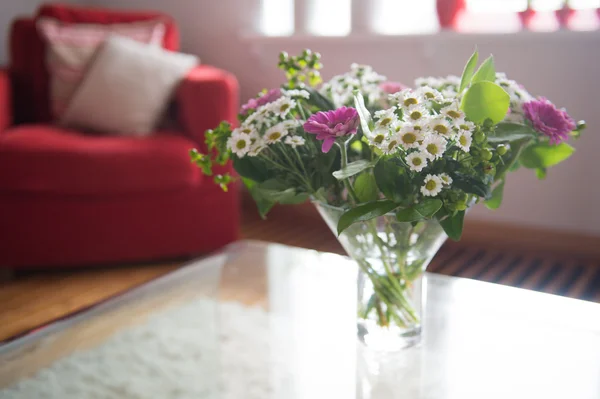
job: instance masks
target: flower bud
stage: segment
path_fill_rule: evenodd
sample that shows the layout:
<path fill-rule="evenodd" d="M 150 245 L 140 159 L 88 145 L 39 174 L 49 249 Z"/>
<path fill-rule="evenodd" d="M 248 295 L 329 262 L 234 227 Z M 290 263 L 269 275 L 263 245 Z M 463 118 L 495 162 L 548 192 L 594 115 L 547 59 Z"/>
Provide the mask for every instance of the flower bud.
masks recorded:
<path fill-rule="evenodd" d="M 481 144 L 485 139 L 485 134 L 480 130 L 476 132 L 474 136 L 474 139 L 476 143 Z"/>
<path fill-rule="evenodd" d="M 496 150 L 498 154 L 498 155 L 502 156 L 506 154 L 508 150 L 506 146 L 504 145 L 499 145 Z"/>
<path fill-rule="evenodd" d="M 493 156 L 493 154 L 489 149 L 485 148 L 481 150 L 480 157 L 482 160 L 487 161 L 491 160 Z"/>

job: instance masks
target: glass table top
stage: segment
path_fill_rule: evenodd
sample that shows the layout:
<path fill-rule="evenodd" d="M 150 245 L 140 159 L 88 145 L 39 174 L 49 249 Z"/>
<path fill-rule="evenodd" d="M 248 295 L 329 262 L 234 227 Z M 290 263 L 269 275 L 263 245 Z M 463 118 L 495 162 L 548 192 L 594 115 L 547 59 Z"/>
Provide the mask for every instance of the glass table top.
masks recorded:
<path fill-rule="evenodd" d="M 99 305 L 0 347 L 0 398 L 267 398 L 271 399 L 358 398 L 528 398 L 600 398 L 600 304 L 465 279 L 426 274 L 425 318 L 422 344 L 385 357 L 368 352 L 357 342 L 355 324 L 356 296 L 356 266 L 343 256 L 253 241 L 239 241 L 216 254 L 190 263 L 185 267 Z"/>

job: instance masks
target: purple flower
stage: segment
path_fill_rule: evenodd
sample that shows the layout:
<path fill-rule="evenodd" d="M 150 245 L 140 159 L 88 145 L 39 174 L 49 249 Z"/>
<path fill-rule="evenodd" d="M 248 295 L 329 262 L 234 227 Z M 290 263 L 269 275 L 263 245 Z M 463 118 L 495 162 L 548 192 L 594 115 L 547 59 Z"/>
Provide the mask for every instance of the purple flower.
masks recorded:
<path fill-rule="evenodd" d="M 323 140 L 322 147 L 322 151 L 325 153 L 329 152 L 334 143 L 336 138 L 353 134 L 357 132 L 359 121 L 359 117 L 356 109 L 349 107 L 342 107 L 332 111 L 320 112 L 312 115 L 303 126 L 306 132 L 317 135 L 317 140 Z"/>
<path fill-rule="evenodd" d="M 385 81 L 387 82 L 382 82 L 379 86 L 385 93 L 389 94 L 393 94 L 398 92 L 409 87 L 399 82 L 389 81 Z"/>
<path fill-rule="evenodd" d="M 255 109 L 261 106 L 274 101 L 281 97 L 282 93 L 281 94 L 281 89 L 277 88 L 278 89 L 271 89 L 266 93 L 257 98 L 252 98 L 245 104 L 241 107 L 241 111 L 244 115 L 246 113 L 251 109 Z"/>
<path fill-rule="evenodd" d="M 569 116 L 565 110 L 557 109 L 554 104 L 542 97 L 537 100 L 530 101 L 523 104 L 524 115 L 532 123 L 535 130 L 549 137 L 551 144 L 558 144 L 568 138 L 569 133 L 576 128 L 576 122 Z"/>

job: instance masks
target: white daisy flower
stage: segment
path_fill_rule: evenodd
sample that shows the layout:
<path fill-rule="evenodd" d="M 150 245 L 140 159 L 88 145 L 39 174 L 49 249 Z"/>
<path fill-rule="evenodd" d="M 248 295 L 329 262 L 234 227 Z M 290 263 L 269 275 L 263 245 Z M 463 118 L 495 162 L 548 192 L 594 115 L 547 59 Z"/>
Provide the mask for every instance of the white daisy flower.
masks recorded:
<path fill-rule="evenodd" d="M 415 81 L 415 85 L 416 87 L 425 86 L 434 87 L 438 87 L 442 84 L 440 79 L 435 77 L 420 77 L 422 78 L 417 78 Z"/>
<path fill-rule="evenodd" d="M 305 143 L 305 139 L 299 136 L 287 136 L 284 142 L 289 145 L 293 148 L 295 148 L 299 146 L 303 146 Z"/>
<path fill-rule="evenodd" d="M 428 157 L 425 153 L 418 151 L 410 153 L 406 158 L 406 161 L 410 169 L 417 172 L 423 171 L 421 170 L 426 167 L 428 163 Z"/>
<path fill-rule="evenodd" d="M 302 124 L 299 120 L 293 119 L 288 119 L 281 122 L 284 127 L 288 130 L 290 130 L 296 128 Z"/>
<path fill-rule="evenodd" d="M 385 140 L 379 148 L 381 148 L 382 152 L 385 154 L 391 154 L 395 152 L 399 146 L 400 144 L 398 135 L 394 135 L 389 138 L 389 139 Z"/>
<path fill-rule="evenodd" d="M 367 135 L 367 139 L 374 145 L 378 147 L 380 147 L 385 140 L 386 140 L 389 135 L 389 129 L 387 128 L 382 127 L 378 127 L 369 135 Z"/>
<path fill-rule="evenodd" d="M 454 133 L 450 124 L 444 117 L 438 116 L 439 117 L 432 118 L 429 123 L 429 130 L 433 133 L 447 138 L 451 138 Z"/>
<path fill-rule="evenodd" d="M 454 88 L 449 87 L 445 89 L 442 92 L 443 97 L 446 99 L 452 100 L 456 98 L 458 94 Z"/>
<path fill-rule="evenodd" d="M 437 159 L 441 157 L 444 153 L 446 151 L 447 141 L 444 137 L 437 135 L 430 135 L 425 138 L 421 146 L 422 151 L 428 154 L 429 158 L 433 160 L 433 159 Z"/>
<path fill-rule="evenodd" d="M 400 91 L 389 96 L 390 100 L 397 102 L 399 106 L 404 110 L 406 110 L 419 105 L 423 103 L 423 98 L 415 91 L 409 88 Z"/>
<path fill-rule="evenodd" d="M 296 106 L 296 101 L 288 97 L 282 97 L 268 105 L 270 111 L 284 119 L 288 113 Z"/>
<path fill-rule="evenodd" d="M 429 86 L 425 85 L 418 88 L 415 92 L 420 96 L 426 100 L 429 101 L 440 102 L 444 99 L 443 98 L 442 94 L 437 90 Z"/>
<path fill-rule="evenodd" d="M 445 173 L 442 173 L 437 175 L 441 180 L 444 184 L 448 186 L 452 184 L 453 180 L 452 179 L 449 175 Z"/>
<path fill-rule="evenodd" d="M 459 86 L 461 81 L 461 78 L 455 75 L 447 75 L 445 79 L 446 83 L 449 84 L 457 86 Z"/>
<path fill-rule="evenodd" d="M 475 124 L 472 122 L 463 120 L 459 122 L 461 123 L 455 124 L 456 129 L 457 127 L 460 133 L 460 131 L 470 132 L 472 133 L 475 129 Z"/>
<path fill-rule="evenodd" d="M 395 113 L 396 109 L 396 106 L 386 110 L 375 111 L 374 116 L 377 120 L 376 125 L 378 126 L 385 127 L 390 126 L 396 123 L 398 119 Z"/>
<path fill-rule="evenodd" d="M 469 152 L 470 151 L 470 147 L 472 143 L 472 133 L 469 131 L 464 130 L 460 130 L 456 141 L 456 145 L 462 150 L 465 152 Z"/>
<path fill-rule="evenodd" d="M 229 150 L 240 158 L 244 157 L 250 149 L 251 145 L 251 141 L 249 136 L 242 133 L 232 134 L 232 135 L 227 142 L 227 147 Z"/>
<path fill-rule="evenodd" d="M 257 156 L 259 153 L 267 147 L 262 141 L 263 140 L 258 140 L 251 148 L 247 155 L 251 157 Z"/>
<path fill-rule="evenodd" d="M 465 116 L 464 111 L 460 110 L 458 102 L 454 101 L 449 105 L 441 109 L 440 112 L 443 115 L 449 118 L 454 121 L 460 121 L 464 120 Z"/>
<path fill-rule="evenodd" d="M 284 90 L 282 95 L 290 97 L 295 98 L 301 97 L 300 98 L 308 99 L 310 98 L 310 94 L 309 92 L 305 90 L 300 90 L 295 89 L 291 90 Z"/>
<path fill-rule="evenodd" d="M 278 124 L 266 130 L 265 135 L 264 133 L 263 139 L 266 144 L 273 144 L 278 142 L 282 140 L 282 138 L 288 134 L 288 131 L 283 123 L 278 123 Z"/>
<path fill-rule="evenodd" d="M 429 111 L 423 105 L 419 105 L 413 107 L 409 109 L 404 109 L 404 120 L 413 123 L 420 121 L 430 116 Z"/>
<path fill-rule="evenodd" d="M 423 185 L 420 190 L 424 196 L 435 196 L 441 192 L 443 185 L 443 183 L 439 176 L 428 174 L 425 179 Z"/>
<path fill-rule="evenodd" d="M 413 126 L 409 124 L 405 124 L 398 133 L 399 141 L 402 146 L 406 149 L 414 148 L 418 148 L 420 144 L 419 144 L 424 138 L 422 131 L 416 130 Z"/>

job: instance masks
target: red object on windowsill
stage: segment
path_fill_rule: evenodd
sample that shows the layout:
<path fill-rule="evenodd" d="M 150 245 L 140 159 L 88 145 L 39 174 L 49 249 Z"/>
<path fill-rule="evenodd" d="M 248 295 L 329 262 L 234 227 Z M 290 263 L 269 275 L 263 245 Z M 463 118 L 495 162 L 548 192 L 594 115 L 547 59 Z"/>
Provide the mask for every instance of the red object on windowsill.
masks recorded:
<path fill-rule="evenodd" d="M 465 0 L 437 0 L 436 4 L 439 23 L 441 28 L 448 30 L 456 29 L 457 25 L 458 15 L 465 10 L 466 6 Z"/>
<path fill-rule="evenodd" d="M 238 106 L 238 83 L 233 75 L 214 67 L 202 65 L 193 70 L 181 84 L 175 95 L 180 129 L 159 132 L 143 139 L 103 135 L 88 135 L 54 125 L 50 116 L 48 93 L 48 75 L 44 60 L 44 45 L 35 28 L 36 18 L 47 15 L 69 23 L 120 23 L 161 18 L 168 23 L 163 47 L 176 51 L 179 46 L 177 27 L 170 17 L 156 12 L 123 12 L 53 4 L 42 6 L 34 17 L 14 20 L 10 35 L 10 67 L 0 71 L 0 268 L 72 267 L 99 264 L 147 261 L 195 255 L 214 250 L 239 238 L 239 202 L 237 186 L 225 193 L 208 178 L 204 178 L 196 166 L 190 163 L 188 152 L 193 147 L 204 148 L 203 131 L 215 127 L 222 119 L 235 123 Z M 233 172 L 229 164 L 216 172 Z"/>
<path fill-rule="evenodd" d="M 564 29 L 569 28 L 570 22 L 573 17 L 574 16 L 576 11 L 565 4 L 561 9 L 555 11 L 556 17 L 559 23 L 560 28 Z"/>
<path fill-rule="evenodd" d="M 531 22 L 535 16 L 536 12 L 535 9 L 534 11 L 529 5 L 527 9 L 523 11 L 518 13 L 521 24 L 524 29 L 530 29 L 531 25 Z"/>

